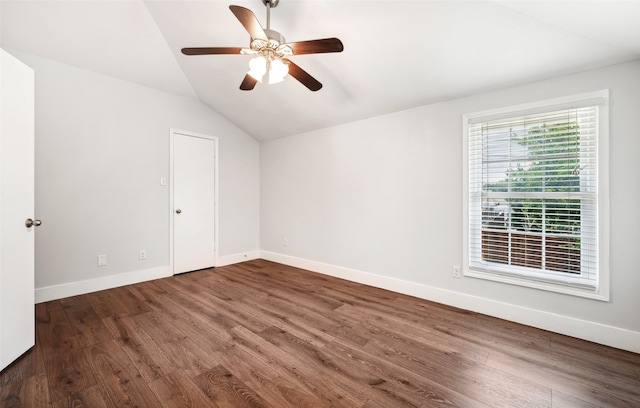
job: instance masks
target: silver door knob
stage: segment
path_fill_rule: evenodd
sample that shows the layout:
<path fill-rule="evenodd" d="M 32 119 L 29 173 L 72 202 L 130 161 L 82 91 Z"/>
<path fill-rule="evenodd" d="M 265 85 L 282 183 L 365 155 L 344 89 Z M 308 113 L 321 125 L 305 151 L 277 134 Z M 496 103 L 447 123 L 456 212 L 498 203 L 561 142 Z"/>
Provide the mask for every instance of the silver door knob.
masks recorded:
<path fill-rule="evenodd" d="M 30 218 L 28 218 L 27 220 L 26 218 L 25 224 L 27 228 L 32 228 L 30 227 L 35 226 L 37 227 L 41 225 L 42 224 L 41 220 L 35 219 L 37 220 L 34 220 Z"/>
<path fill-rule="evenodd" d="M 178 214 L 181 214 L 182 210 L 180 209 L 176 209 L 176 211 L 174 211 Z"/>

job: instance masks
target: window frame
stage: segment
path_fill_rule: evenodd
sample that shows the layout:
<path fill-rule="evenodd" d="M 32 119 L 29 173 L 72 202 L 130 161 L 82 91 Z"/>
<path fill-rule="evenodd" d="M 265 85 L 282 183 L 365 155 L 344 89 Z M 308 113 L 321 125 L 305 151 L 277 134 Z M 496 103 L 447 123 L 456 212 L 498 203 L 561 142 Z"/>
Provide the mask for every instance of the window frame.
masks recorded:
<path fill-rule="evenodd" d="M 602 90 L 495 109 L 462 114 L 463 153 L 463 276 L 487 280 L 605 301 L 609 301 L 609 89 Z M 556 111 L 579 106 L 592 106 L 598 105 L 597 120 L 598 124 L 596 161 L 597 165 L 597 253 L 597 276 L 594 287 L 566 280 L 552 279 L 546 276 L 529 273 L 520 275 L 513 271 L 506 273 L 478 269 L 470 266 L 470 246 L 472 245 L 470 237 L 470 187 L 469 128 L 471 123 L 482 122 L 531 114 Z"/>

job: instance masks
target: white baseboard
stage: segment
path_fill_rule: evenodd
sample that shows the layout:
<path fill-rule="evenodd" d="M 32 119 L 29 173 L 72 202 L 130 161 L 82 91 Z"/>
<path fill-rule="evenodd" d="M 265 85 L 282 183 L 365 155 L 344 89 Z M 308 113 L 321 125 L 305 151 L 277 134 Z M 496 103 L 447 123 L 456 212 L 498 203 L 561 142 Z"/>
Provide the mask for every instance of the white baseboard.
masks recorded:
<path fill-rule="evenodd" d="M 87 280 L 71 282 L 64 284 L 50 286 L 35 289 L 35 303 L 39 303 L 93 292 L 146 281 L 168 277 L 173 275 L 173 270 L 170 264 L 166 266 L 113 275 Z M 219 267 L 256 259 L 260 258 L 260 250 L 255 250 L 236 254 L 223 256 L 218 258 L 216 266 Z"/>
<path fill-rule="evenodd" d="M 380 288 L 476 312 L 535 327 L 633 352 L 640 353 L 640 332 L 620 328 L 529 308 L 430 286 L 369 273 L 353 269 L 304 259 L 267 251 L 251 251 L 219 257 L 216 266 L 220 267 L 259 258 Z M 166 266 L 57 285 L 35 289 L 35 302 L 39 303 L 156 279 L 172 276 L 172 267 Z"/>
<path fill-rule="evenodd" d="M 242 262 L 253 260 L 260 258 L 261 251 L 257 250 L 252 251 L 244 252 L 236 254 L 222 256 L 217 258 L 216 266 L 220 267 Z"/>
<path fill-rule="evenodd" d="M 369 273 L 339 266 L 318 262 L 267 251 L 262 251 L 260 257 L 267 260 L 384 289 L 487 315 L 605 345 L 633 352 L 640 353 L 640 332 L 620 328 L 529 308 L 430 286 Z"/>
<path fill-rule="evenodd" d="M 35 289 L 35 304 L 39 303 L 93 292 L 156 279 L 172 276 L 173 272 L 171 266 L 166 266 L 101 277 L 89 280 L 78 281 L 45 287 Z"/>

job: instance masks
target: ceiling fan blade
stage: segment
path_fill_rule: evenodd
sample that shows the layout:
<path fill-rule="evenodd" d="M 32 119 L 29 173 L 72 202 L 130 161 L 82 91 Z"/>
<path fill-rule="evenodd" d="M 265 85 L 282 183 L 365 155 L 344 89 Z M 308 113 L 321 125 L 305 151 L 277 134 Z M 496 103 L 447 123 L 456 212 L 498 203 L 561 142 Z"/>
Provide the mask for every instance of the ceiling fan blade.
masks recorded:
<path fill-rule="evenodd" d="M 182 53 L 186 55 L 198 55 L 221 54 L 240 54 L 242 49 L 241 47 L 197 47 L 195 48 L 182 48 Z"/>
<path fill-rule="evenodd" d="M 287 72 L 310 90 L 313 91 L 317 91 L 322 88 L 322 84 L 309 74 L 297 65 L 288 59 L 283 58 L 283 60 L 289 64 L 289 72 Z"/>
<path fill-rule="evenodd" d="M 252 11 L 243 7 L 234 5 L 230 5 L 229 8 L 244 27 L 248 32 L 252 39 L 262 39 L 268 42 L 268 38 L 259 22 L 256 17 Z"/>
<path fill-rule="evenodd" d="M 247 91 L 254 89 L 255 86 L 258 81 L 250 75 L 246 74 L 240 86 L 241 91 L 242 90 Z"/>
<path fill-rule="evenodd" d="M 337 38 L 328 38 L 324 39 L 321 39 L 297 42 L 290 43 L 286 44 L 293 50 L 294 55 L 308 54 L 342 52 L 344 48 L 342 42 Z"/>

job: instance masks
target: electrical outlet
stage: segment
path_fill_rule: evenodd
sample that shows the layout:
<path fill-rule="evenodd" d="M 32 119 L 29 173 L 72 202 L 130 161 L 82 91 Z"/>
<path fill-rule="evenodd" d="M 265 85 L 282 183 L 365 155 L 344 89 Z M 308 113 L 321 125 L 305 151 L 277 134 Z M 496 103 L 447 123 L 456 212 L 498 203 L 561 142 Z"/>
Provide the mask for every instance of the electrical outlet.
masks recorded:
<path fill-rule="evenodd" d="M 461 278 L 461 270 L 460 266 L 454 264 L 452 272 L 452 276 L 455 278 Z"/>
<path fill-rule="evenodd" d="M 107 264 L 107 255 L 105 254 L 101 255 L 98 255 L 97 260 L 97 264 L 99 267 L 102 266 L 106 266 Z"/>
<path fill-rule="evenodd" d="M 146 260 L 146 250 L 140 250 L 139 253 L 139 260 Z"/>
<path fill-rule="evenodd" d="M 285 237 L 283 240 L 283 247 L 288 247 L 288 241 Z"/>

